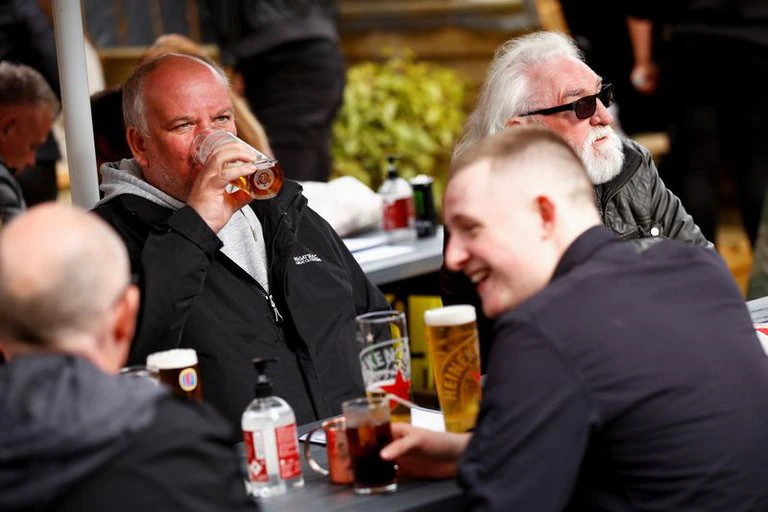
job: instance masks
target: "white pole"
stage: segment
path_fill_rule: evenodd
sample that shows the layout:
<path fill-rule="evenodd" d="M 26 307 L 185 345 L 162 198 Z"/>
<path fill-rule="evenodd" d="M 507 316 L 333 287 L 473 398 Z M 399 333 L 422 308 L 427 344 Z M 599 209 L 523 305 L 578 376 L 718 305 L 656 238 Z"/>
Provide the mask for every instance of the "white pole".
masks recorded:
<path fill-rule="evenodd" d="M 72 202 L 77 205 L 86 208 L 92 208 L 98 200 L 97 173 L 85 55 L 83 29 L 80 0 L 52 0 L 54 23 L 65 130 Z"/>

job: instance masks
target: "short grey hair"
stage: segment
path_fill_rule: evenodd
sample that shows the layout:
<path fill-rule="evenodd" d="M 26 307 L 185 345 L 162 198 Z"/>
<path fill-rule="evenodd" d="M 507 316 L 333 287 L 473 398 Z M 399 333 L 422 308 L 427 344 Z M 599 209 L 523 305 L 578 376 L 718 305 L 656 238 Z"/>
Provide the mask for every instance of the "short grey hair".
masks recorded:
<path fill-rule="evenodd" d="M 0 105 L 4 106 L 19 105 L 30 105 L 34 106 L 45 105 L 49 106 L 53 115 L 58 114 L 60 107 L 60 102 L 51 87 L 40 72 L 26 65 L 13 63 L 6 61 L 0 61 Z"/>
<path fill-rule="evenodd" d="M 454 159 L 480 139 L 504 131 L 509 119 L 530 110 L 532 103 L 532 89 L 528 74 L 533 66 L 561 57 L 569 57 L 583 61 L 583 57 L 572 38 L 560 33 L 542 31 L 519 37 L 508 41 L 498 49 L 493 60 L 490 64 L 486 80 L 480 92 L 476 108 L 468 118 L 461 137 L 454 150 Z"/>
<path fill-rule="evenodd" d="M 229 80 L 223 69 L 208 58 L 194 55 L 175 53 L 168 53 L 141 63 L 134 71 L 123 86 L 123 92 L 122 105 L 125 128 L 134 127 L 142 136 L 147 137 L 149 132 L 146 116 L 144 86 L 148 77 L 163 61 L 173 58 L 182 58 L 196 61 L 206 66 L 220 78 L 225 86 L 229 87 Z"/>

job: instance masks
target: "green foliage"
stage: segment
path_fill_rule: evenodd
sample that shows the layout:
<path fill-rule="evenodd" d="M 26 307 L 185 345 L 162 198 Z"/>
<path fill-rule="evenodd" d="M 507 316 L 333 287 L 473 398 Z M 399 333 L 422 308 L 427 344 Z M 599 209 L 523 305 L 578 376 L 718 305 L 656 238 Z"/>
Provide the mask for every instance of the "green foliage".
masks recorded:
<path fill-rule="evenodd" d="M 333 127 L 333 142 L 332 149 L 335 175 L 351 175 L 376 190 L 385 176 L 387 154 L 397 155 L 400 175 L 407 179 L 422 173 L 436 177 L 436 187 L 441 190 L 453 146 L 464 122 L 465 114 L 463 108 L 466 83 L 455 71 L 434 64 L 414 61 L 412 54 L 400 57 L 393 57 L 383 63 L 365 62 L 351 67 L 348 71 L 343 105 Z"/>

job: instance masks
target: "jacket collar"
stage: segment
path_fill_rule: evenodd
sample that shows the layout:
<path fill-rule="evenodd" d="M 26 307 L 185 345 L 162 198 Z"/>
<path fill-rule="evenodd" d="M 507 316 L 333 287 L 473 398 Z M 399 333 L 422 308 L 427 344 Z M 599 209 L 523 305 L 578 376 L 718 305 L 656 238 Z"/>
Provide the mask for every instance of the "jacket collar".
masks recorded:
<path fill-rule="evenodd" d="M 552 281 L 565 274 L 589 260 L 592 255 L 607 244 L 618 240 L 616 236 L 609 230 L 603 226 L 594 226 L 583 233 L 570 245 L 561 258 L 552 277 Z"/>
<path fill-rule="evenodd" d="M 620 173 L 608 182 L 600 185 L 595 186 L 597 196 L 601 199 L 600 204 L 606 204 L 614 194 L 623 187 L 634 175 L 640 167 L 643 161 L 643 155 L 626 139 L 622 137 L 622 148 L 624 155 L 624 159 Z"/>
<path fill-rule="evenodd" d="M 275 233 L 280 222 L 285 217 L 293 229 L 298 225 L 298 219 L 301 211 L 308 201 L 301 193 L 303 189 L 298 183 L 290 180 L 285 180 L 282 188 L 275 198 L 263 201 L 253 201 L 249 205 L 256 214 L 260 221 L 265 234 L 266 240 L 270 240 L 266 233 Z M 161 206 L 141 197 L 130 194 L 123 194 L 113 199 L 117 202 L 131 214 L 136 216 L 144 222 L 154 225 L 163 225 L 174 212 L 174 210 Z"/>
<path fill-rule="evenodd" d="M 307 203 L 307 199 L 302 194 L 303 189 L 299 183 L 291 180 L 285 180 L 283 185 L 277 196 L 271 199 L 262 201 L 258 200 L 251 202 L 249 205 L 256 214 L 262 226 L 266 240 L 270 240 L 272 235 L 276 233 L 281 222 L 287 221 L 290 229 L 295 232 L 298 227 L 299 220 L 302 212 Z"/>

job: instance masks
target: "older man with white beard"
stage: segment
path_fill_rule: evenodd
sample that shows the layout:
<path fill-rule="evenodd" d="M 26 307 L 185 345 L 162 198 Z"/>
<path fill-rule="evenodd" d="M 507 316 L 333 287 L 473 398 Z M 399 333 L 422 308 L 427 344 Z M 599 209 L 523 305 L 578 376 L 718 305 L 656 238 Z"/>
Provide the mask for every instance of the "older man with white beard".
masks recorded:
<path fill-rule="evenodd" d="M 613 103 L 613 89 L 585 64 L 572 38 L 559 33 L 538 32 L 509 41 L 499 49 L 491 65 L 476 108 L 467 121 L 463 135 L 454 151 L 454 159 L 480 139 L 517 126 L 536 124 L 544 126 L 561 136 L 581 158 L 594 185 L 595 199 L 602 223 L 625 240 L 663 237 L 701 245 L 712 246 L 675 195 L 667 189 L 659 176 L 649 151 L 631 140 L 619 137 L 610 126 L 614 118 L 607 108 Z M 479 300 L 472 284 L 465 276 L 448 271 L 444 266 L 441 277 L 443 301 L 447 304 L 468 303 L 479 305 Z M 482 367 L 486 368 L 491 325 L 487 319 L 479 319 Z"/>

